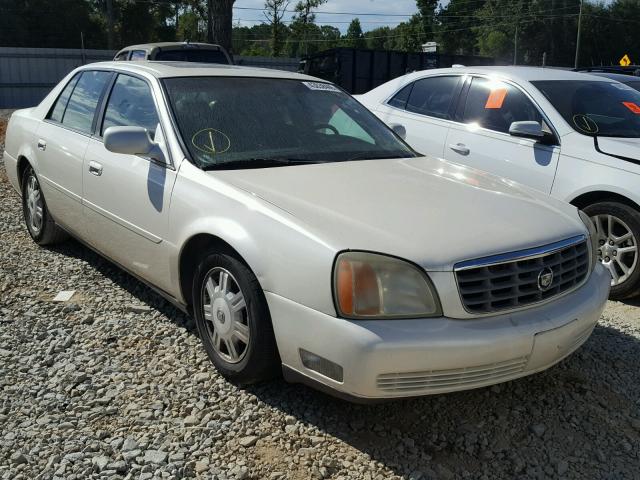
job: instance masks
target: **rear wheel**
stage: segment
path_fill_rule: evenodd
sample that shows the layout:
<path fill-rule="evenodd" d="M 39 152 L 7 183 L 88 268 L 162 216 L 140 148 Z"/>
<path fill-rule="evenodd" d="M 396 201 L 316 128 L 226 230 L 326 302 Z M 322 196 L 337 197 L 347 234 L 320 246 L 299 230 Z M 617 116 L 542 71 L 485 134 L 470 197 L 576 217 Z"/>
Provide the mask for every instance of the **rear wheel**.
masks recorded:
<path fill-rule="evenodd" d="M 256 277 L 244 264 L 230 255 L 211 253 L 205 257 L 196 269 L 193 286 L 193 302 L 197 328 L 208 356 L 219 372 L 228 379 L 241 384 L 249 384 L 271 378 L 277 374 L 280 364 L 269 312 L 264 294 Z"/>
<path fill-rule="evenodd" d="M 22 180 L 22 193 L 23 215 L 29 234 L 36 243 L 40 245 L 45 245 L 57 243 L 67 238 L 66 233 L 56 225 L 48 210 L 38 179 L 33 168 L 30 166 L 25 169 Z"/>
<path fill-rule="evenodd" d="M 598 254 L 599 259 L 609 271 L 612 277 L 610 298 L 618 300 L 640 295 L 640 270 L 639 259 L 640 227 L 640 212 L 627 205 L 616 202 L 602 202 L 588 206 L 584 210 L 590 217 L 596 226 L 599 247 Z"/>

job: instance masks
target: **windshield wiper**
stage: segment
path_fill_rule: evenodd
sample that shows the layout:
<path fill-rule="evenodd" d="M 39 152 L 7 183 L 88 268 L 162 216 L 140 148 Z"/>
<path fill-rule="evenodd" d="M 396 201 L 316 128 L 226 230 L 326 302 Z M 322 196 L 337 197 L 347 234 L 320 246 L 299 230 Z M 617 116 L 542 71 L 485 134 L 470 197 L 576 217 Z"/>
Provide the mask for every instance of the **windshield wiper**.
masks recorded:
<path fill-rule="evenodd" d="M 272 157 L 268 158 L 253 158 L 227 161 L 216 164 L 205 165 L 201 168 L 206 171 L 213 170 L 227 170 L 242 169 L 265 168 L 269 168 L 296 165 L 310 164 L 323 163 L 318 161 L 305 159 L 280 157 Z"/>

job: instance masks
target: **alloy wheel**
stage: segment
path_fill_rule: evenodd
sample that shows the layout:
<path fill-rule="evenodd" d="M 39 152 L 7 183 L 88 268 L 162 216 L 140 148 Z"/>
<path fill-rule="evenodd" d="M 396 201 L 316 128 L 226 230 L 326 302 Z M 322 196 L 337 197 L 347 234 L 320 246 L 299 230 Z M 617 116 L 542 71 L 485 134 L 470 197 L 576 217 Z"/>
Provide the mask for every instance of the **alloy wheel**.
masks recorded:
<path fill-rule="evenodd" d="M 591 217 L 596 227 L 599 247 L 598 252 L 598 258 L 606 268 L 610 271 L 612 278 L 611 286 L 619 285 L 626 281 L 633 273 L 637 267 L 638 257 L 638 242 L 629 226 L 623 221 L 615 216 L 606 214 L 602 214 Z"/>
<path fill-rule="evenodd" d="M 245 356 L 249 346 L 250 337 L 249 314 L 244 295 L 235 277 L 227 269 L 217 267 L 210 270 L 205 278 L 202 289 L 202 306 L 206 329 L 214 349 L 223 360 L 230 363 L 239 363 Z"/>
<path fill-rule="evenodd" d="M 43 225 L 43 214 L 44 206 L 42 194 L 39 187 L 39 183 L 33 174 L 27 179 L 26 194 L 27 219 L 28 225 L 33 235 L 38 235 L 42 229 Z"/>

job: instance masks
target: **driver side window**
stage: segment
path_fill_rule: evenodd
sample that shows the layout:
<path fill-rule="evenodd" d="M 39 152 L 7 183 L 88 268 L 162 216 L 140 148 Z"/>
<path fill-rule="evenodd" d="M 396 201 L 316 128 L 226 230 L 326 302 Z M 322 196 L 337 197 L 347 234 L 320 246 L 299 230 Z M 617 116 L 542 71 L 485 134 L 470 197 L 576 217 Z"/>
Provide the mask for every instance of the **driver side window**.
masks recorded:
<path fill-rule="evenodd" d="M 101 132 L 103 136 L 106 129 L 112 126 L 134 126 L 146 128 L 153 138 L 159 121 L 152 95 L 148 84 L 144 81 L 138 78 L 127 75 L 120 74 L 115 82 L 108 101 Z"/>

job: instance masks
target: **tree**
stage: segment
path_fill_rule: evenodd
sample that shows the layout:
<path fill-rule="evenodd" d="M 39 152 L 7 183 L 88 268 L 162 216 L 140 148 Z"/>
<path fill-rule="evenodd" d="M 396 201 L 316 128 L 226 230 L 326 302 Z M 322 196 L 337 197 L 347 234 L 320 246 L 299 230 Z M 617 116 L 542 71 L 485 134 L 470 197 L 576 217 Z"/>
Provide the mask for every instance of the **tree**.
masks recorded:
<path fill-rule="evenodd" d="M 359 19 L 357 17 L 351 21 L 346 34 L 343 40 L 344 46 L 355 48 L 366 48 L 366 43 Z"/>
<path fill-rule="evenodd" d="M 417 0 L 416 2 L 420 16 L 421 30 L 421 42 L 431 41 L 435 41 L 435 31 L 436 9 L 438 6 L 438 0 Z"/>
<path fill-rule="evenodd" d="M 281 55 L 283 44 L 283 29 L 284 25 L 282 21 L 290 2 L 287 0 L 265 0 L 265 10 L 264 14 L 271 27 L 272 56 L 276 57 Z"/>
<path fill-rule="evenodd" d="M 309 40 L 313 34 L 319 34 L 318 29 L 315 23 L 315 13 L 312 11 L 321 5 L 327 2 L 327 0 L 300 0 L 296 5 L 294 9 L 295 13 L 290 27 L 292 35 L 288 42 L 292 48 L 288 50 L 295 56 L 301 54 L 308 55 L 310 47 Z"/>
<path fill-rule="evenodd" d="M 207 0 L 207 9 L 208 41 L 211 43 L 216 43 L 227 49 L 230 53 L 232 50 L 233 7 L 235 0 Z"/>

